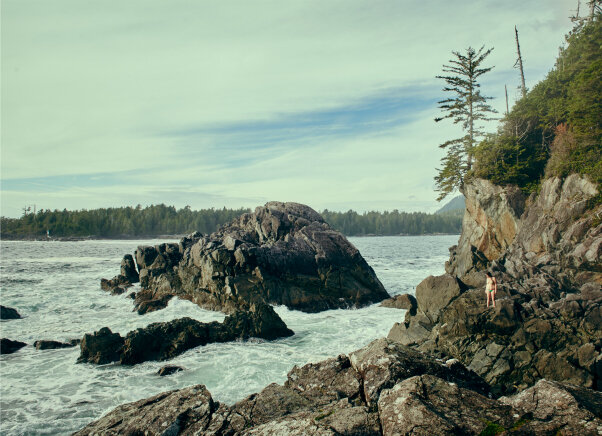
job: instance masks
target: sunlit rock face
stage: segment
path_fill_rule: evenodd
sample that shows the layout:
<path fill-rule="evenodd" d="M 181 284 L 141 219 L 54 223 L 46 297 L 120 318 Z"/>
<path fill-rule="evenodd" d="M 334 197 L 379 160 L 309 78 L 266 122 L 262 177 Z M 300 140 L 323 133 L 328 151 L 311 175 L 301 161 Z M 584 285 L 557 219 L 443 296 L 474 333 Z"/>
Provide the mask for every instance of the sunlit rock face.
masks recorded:
<path fill-rule="evenodd" d="M 135 297 L 136 308 L 142 313 L 163 308 L 172 296 L 190 300 L 204 308 L 231 313 L 252 303 L 269 303 L 307 312 L 317 312 L 330 309 L 360 307 L 378 302 L 389 297 L 383 286 L 357 249 L 339 232 L 331 228 L 317 212 L 307 206 L 296 203 L 270 202 L 251 213 L 243 215 L 210 235 L 195 233 L 184 238 L 179 243 L 163 244 L 152 247 L 139 247 L 135 254 L 142 290 Z"/>

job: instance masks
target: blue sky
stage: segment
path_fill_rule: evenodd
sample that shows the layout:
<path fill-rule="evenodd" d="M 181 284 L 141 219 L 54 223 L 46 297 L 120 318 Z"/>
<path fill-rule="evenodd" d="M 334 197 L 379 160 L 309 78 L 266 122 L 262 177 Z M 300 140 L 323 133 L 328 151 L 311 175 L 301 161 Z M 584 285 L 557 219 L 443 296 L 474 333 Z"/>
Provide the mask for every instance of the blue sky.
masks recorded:
<path fill-rule="evenodd" d="M 552 67 L 557 51 L 571 25 L 569 19 L 577 1 L 397 1 L 158 1 L 2 0 L 1 215 L 20 216 L 22 207 L 35 204 L 38 209 L 75 209 L 163 203 L 180 207 L 254 207 L 271 200 L 297 201 L 319 209 L 433 211 L 438 208 L 433 180 L 442 153 L 436 145 L 460 134 L 455 125 L 434 122 L 443 84 L 435 77 L 454 51 L 473 46 L 495 46 L 488 63 L 496 68 L 483 79 L 482 88 L 501 112 L 504 107 L 504 83 L 514 100 L 519 79 L 515 68 L 514 25 L 519 27 L 528 87 L 541 80 Z"/>

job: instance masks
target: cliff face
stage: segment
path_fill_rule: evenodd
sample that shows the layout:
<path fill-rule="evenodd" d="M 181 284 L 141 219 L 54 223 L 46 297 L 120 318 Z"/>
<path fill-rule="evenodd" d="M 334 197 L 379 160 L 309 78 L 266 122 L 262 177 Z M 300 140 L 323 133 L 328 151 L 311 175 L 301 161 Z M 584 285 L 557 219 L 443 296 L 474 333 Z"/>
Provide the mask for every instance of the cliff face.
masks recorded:
<path fill-rule="evenodd" d="M 596 186 L 585 178 L 574 174 L 563 181 L 557 178 L 547 179 L 538 194 L 525 199 L 518 189 L 511 187 L 501 188 L 483 180 L 475 180 L 465 187 L 466 209 L 462 234 L 457 247 L 450 248 L 451 254 L 444 276 L 427 278 L 417 288 L 418 309 L 415 316 L 407 315 L 404 323 L 395 324 L 388 337 L 428 352 L 456 357 L 491 383 L 496 391 L 503 393 L 523 389 L 542 378 L 563 381 L 600 390 L 602 386 L 602 293 L 600 289 L 602 282 L 602 205 L 592 206 L 592 200 L 598 193 Z M 496 308 L 486 308 L 483 270 L 491 269 L 499 281 Z"/>

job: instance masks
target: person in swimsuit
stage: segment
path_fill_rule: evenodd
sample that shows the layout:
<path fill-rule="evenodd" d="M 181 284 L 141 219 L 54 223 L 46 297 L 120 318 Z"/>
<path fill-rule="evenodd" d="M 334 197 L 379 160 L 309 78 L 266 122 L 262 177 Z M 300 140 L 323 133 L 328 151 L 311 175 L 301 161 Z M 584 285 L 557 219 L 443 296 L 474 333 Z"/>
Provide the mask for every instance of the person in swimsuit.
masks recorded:
<path fill-rule="evenodd" d="M 492 276 L 490 272 L 485 272 L 486 276 L 486 286 L 485 290 L 487 298 L 487 307 L 489 307 L 491 299 L 494 308 L 495 306 L 495 297 L 497 290 L 497 283 L 496 278 Z"/>

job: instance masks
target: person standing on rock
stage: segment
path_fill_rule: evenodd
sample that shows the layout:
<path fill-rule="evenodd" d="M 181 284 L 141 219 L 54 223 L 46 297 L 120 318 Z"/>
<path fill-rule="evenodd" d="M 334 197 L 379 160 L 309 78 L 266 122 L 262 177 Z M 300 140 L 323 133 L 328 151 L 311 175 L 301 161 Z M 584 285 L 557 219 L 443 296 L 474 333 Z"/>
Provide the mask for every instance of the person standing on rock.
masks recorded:
<path fill-rule="evenodd" d="M 487 298 L 487 307 L 489 307 L 491 299 L 494 308 L 495 306 L 495 297 L 497 290 L 497 282 L 496 278 L 491 275 L 489 271 L 485 272 L 486 278 L 486 288 L 485 290 Z"/>

